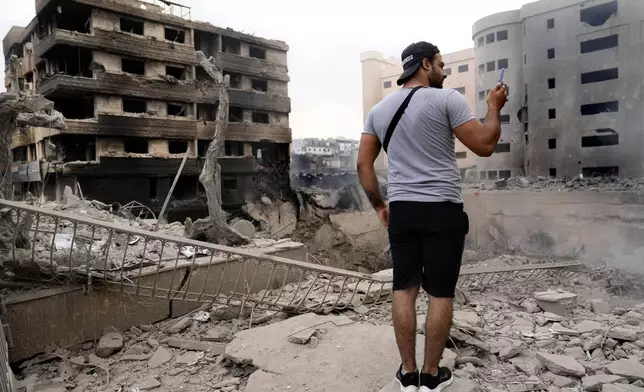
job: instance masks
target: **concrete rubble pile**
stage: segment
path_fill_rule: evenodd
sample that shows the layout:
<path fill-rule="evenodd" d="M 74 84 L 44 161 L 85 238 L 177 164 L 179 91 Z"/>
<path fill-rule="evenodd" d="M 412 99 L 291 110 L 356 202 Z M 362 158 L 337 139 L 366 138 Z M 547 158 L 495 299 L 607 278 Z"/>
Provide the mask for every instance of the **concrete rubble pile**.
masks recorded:
<path fill-rule="evenodd" d="M 466 182 L 462 185 L 464 189 L 497 190 L 502 190 L 513 191 L 525 189 L 525 190 L 550 191 L 640 191 L 644 190 L 644 179 L 633 179 L 613 177 L 596 177 L 582 178 L 578 177 L 570 179 L 562 178 L 536 177 L 513 177 L 513 178 L 473 183 L 471 182 Z"/>

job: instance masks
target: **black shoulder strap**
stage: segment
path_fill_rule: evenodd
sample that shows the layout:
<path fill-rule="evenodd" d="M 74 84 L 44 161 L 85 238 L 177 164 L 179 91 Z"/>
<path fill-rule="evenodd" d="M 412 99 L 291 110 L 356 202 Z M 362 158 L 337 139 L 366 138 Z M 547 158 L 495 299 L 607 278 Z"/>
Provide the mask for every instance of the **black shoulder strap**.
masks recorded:
<path fill-rule="evenodd" d="M 396 127 L 413 96 L 422 86 L 419 86 L 412 89 L 412 90 L 405 99 L 393 117 L 385 135 L 383 143 L 383 148 L 385 152 L 387 152 L 389 143 L 393 133 Z"/>

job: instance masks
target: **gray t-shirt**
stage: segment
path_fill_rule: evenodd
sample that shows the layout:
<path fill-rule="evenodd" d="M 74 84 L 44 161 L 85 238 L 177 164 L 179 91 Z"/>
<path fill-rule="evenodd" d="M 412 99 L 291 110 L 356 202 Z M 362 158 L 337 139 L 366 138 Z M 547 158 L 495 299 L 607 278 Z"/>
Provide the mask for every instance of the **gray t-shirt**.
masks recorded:
<path fill-rule="evenodd" d="M 475 118 L 465 98 L 458 92 L 452 89 L 437 89 L 428 87 L 419 89 L 414 95 L 399 122 L 388 146 L 388 201 L 452 202 L 462 203 L 460 182 L 461 178 L 455 155 L 455 138 L 453 129 Z M 377 136 L 382 143 L 389 125 L 394 115 L 406 97 L 411 92 L 412 88 L 403 88 L 389 96 L 373 107 L 367 116 L 363 133 Z"/>

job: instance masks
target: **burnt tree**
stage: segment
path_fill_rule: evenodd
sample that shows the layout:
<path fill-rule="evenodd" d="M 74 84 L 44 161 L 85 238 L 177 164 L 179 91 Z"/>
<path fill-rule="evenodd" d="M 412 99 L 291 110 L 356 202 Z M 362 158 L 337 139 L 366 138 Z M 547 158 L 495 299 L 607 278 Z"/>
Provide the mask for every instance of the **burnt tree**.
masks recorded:
<path fill-rule="evenodd" d="M 209 242 L 225 245 L 239 245 L 248 243 L 249 239 L 243 236 L 228 225 L 222 208 L 221 185 L 221 166 L 217 163 L 225 144 L 225 134 L 228 124 L 230 79 L 229 75 L 224 76 L 221 70 L 217 68 L 215 58 L 206 58 L 203 52 L 197 51 L 197 60 L 212 80 L 202 84 L 201 89 L 218 89 L 219 104 L 216 110 L 215 131 L 207 151 L 202 171 L 199 178 L 206 192 L 208 209 L 209 214 L 208 218 L 198 220 L 193 223 L 190 219 L 186 219 L 186 235 L 193 239 L 205 240 Z"/>

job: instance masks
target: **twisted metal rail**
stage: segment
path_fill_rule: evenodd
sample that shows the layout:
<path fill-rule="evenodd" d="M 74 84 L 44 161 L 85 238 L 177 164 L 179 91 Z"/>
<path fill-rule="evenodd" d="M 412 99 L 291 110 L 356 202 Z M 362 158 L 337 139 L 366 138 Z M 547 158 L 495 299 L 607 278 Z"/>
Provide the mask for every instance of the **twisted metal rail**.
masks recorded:
<path fill-rule="evenodd" d="M 130 295 L 232 306 L 299 313 L 310 312 L 326 313 L 348 309 L 368 309 L 375 304 L 389 301 L 392 294 L 391 276 L 373 275 L 339 269 L 280 257 L 255 249 L 233 248 L 145 230 L 138 228 L 4 200 L 0 200 L 0 261 L 5 267 L 21 271 L 21 277 L 28 271 L 38 281 L 62 284 L 82 283 L 89 290 L 100 287 Z M 483 288 L 509 281 L 522 282 L 550 275 L 568 277 L 579 273 L 576 263 L 556 263 L 492 269 L 463 270 L 459 286 Z M 289 249 L 289 244 L 277 244 L 278 249 Z"/>

